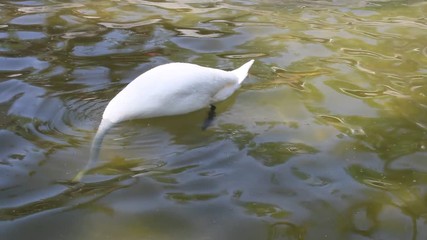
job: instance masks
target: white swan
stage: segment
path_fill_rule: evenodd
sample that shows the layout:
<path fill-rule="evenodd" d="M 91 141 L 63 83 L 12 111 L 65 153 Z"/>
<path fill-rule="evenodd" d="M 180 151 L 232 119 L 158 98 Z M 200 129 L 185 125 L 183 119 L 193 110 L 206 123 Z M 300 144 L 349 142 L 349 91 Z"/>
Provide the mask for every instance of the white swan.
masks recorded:
<path fill-rule="evenodd" d="M 148 118 L 183 114 L 195 111 L 208 106 L 216 102 L 224 100 L 233 94 L 247 76 L 248 72 L 254 61 L 255 60 L 251 60 L 233 71 L 227 71 L 186 63 L 171 63 L 158 66 L 142 74 L 131 82 L 110 101 L 105 110 L 96 134 L 92 143 L 90 158 L 84 169 L 72 180 L 78 182 L 97 160 L 104 135 L 116 124 L 125 120 Z"/>

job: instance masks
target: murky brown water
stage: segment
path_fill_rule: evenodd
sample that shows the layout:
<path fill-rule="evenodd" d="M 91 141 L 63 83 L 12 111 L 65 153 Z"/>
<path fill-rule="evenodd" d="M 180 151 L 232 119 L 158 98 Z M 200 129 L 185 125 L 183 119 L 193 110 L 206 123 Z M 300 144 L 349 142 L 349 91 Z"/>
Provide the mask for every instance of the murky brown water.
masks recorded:
<path fill-rule="evenodd" d="M 0 1 L 0 239 L 276 239 L 427 239 L 427 5 L 425 1 L 232 1 L 144 1 L 140 0 Z M 76 185 L 69 182 L 86 163 L 92 138 L 107 102 L 129 82 L 143 72 L 159 64 L 176 61 L 192 63 L 229 70 L 252 58 L 256 59 L 250 75 L 240 90 L 229 99 L 217 105 L 217 119 L 207 131 L 200 130 L 208 109 L 185 115 L 128 122 L 119 125 L 106 137 L 101 154 L 102 163 L 88 175 L 90 180 Z"/>

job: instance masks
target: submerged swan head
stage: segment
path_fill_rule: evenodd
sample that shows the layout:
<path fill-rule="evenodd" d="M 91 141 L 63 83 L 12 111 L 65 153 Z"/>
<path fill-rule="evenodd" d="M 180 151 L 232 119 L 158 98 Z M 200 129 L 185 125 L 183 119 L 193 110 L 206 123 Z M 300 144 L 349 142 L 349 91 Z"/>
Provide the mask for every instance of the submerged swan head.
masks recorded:
<path fill-rule="evenodd" d="M 229 71 L 205 67 L 188 63 L 171 63 L 158 66 L 142 74 L 132 81 L 109 102 L 103 114 L 102 120 L 92 143 L 90 160 L 85 167 L 73 180 L 78 182 L 97 159 L 102 141 L 107 132 L 113 125 L 126 120 L 147 118 L 176 115 L 192 112 L 206 107 L 214 103 L 224 100 L 233 94 L 247 76 L 249 70 L 255 60 L 251 60 L 235 70 Z"/>

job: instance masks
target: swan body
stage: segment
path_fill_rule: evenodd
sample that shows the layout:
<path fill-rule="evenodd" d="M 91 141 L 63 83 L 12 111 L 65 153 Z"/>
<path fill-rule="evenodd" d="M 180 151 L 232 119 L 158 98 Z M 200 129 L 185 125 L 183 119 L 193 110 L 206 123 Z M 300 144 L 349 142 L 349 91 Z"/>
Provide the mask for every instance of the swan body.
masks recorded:
<path fill-rule="evenodd" d="M 240 85 L 247 75 L 247 72 L 254 61 L 250 61 L 246 65 L 242 66 L 244 71 L 227 71 L 186 63 L 170 63 L 156 67 L 144 73 L 131 82 L 109 102 L 103 114 L 103 118 L 115 123 L 127 120 L 141 118 L 148 118 L 183 114 L 198 110 L 216 102 L 224 100 L 232 94 Z"/>
<path fill-rule="evenodd" d="M 240 67 L 232 71 L 227 71 L 186 63 L 171 63 L 158 66 L 142 74 L 132 81 L 109 102 L 103 114 L 102 119 L 97 132 L 92 143 L 90 160 L 84 169 L 73 179 L 78 182 L 84 174 L 98 158 L 100 148 L 105 134 L 116 124 L 127 120 L 184 114 L 198 110 L 220 101 L 224 100 L 233 94 L 247 76 L 248 72 L 254 61 L 255 60 L 251 60 Z"/>

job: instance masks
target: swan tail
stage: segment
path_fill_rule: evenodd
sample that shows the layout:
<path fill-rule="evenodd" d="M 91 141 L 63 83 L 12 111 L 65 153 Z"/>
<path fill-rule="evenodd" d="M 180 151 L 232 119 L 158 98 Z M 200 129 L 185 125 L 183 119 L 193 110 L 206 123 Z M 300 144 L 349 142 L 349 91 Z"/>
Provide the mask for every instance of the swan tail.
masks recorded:
<path fill-rule="evenodd" d="M 244 64 L 240 67 L 232 71 L 231 72 L 238 77 L 238 82 L 239 84 L 247 77 L 248 73 L 249 70 L 254 62 L 253 58 L 252 60 L 251 60 Z"/>
<path fill-rule="evenodd" d="M 81 180 L 88 170 L 92 168 L 94 164 L 98 161 L 100 151 L 102 143 L 103 140 L 108 131 L 114 126 L 114 123 L 107 119 L 102 119 L 102 120 L 95 135 L 93 140 L 92 143 L 90 151 L 90 156 L 89 160 L 83 169 L 74 177 L 72 181 L 74 182 L 78 182 Z"/>

